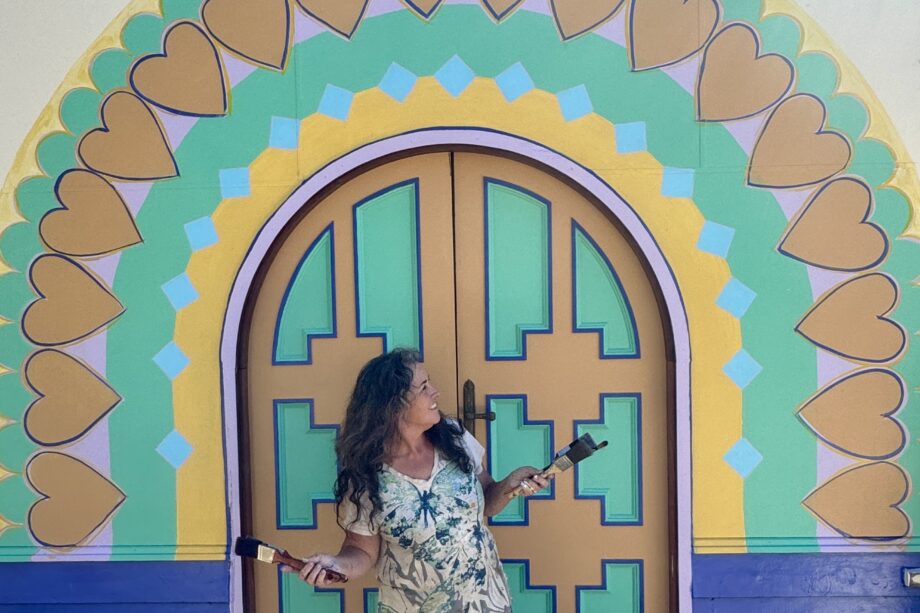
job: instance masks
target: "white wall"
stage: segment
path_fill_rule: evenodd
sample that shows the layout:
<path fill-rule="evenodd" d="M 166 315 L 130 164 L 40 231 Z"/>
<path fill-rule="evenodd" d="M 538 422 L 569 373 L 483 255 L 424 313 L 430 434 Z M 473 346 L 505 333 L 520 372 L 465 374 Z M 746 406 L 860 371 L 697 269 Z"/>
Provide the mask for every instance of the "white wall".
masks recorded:
<path fill-rule="evenodd" d="M 117 14 L 128 4 L 128 0 L 0 0 L 0 151 L 0 186 L 8 172 L 18 148 L 53 92 L 76 61 Z M 887 108 L 907 145 L 913 160 L 920 158 L 920 0 L 797 0 L 818 22 L 861 71 Z"/>

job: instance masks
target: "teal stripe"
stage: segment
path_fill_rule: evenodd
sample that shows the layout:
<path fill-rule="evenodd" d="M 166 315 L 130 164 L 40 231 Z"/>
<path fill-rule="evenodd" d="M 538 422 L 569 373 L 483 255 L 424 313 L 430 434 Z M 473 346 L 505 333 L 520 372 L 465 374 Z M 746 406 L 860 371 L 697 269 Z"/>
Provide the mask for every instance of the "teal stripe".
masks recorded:
<path fill-rule="evenodd" d="M 602 507 L 603 512 L 602 521 L 606 524 L 636 524 L 642 521 L 641 495 L 642 491 L 642 474 L 641 421 L 638 396 L 634 395 L 603 396 L 601 423 L 578 423 L 576 431 L 578 437 L 588 432 L 596 442 L 609 441 L 608 447 L 577 465 L 576 497 L 600 498 L 603 502 Z"/>
<path fill-rule="evenodd" d="M 574 273 L 573 278 L 575 302 L 574 309 L 574 331 L 594 331 L 600 333 L 601 357 L 638 357 L 639 342 L 632 310 L 618 277 L 610 262 L 593 241 L 573 220 L 573 235 Z"/>
<path fill-rule="evenodd" d="M 419 265 L 418 184 L 417 179 L 386 188 L 354 206 L 354 237 L 356 270 L 355 274 L 358 330 L 360 336 L 383 336 L 386 351 L 398 347 L 422 348 L 422 340 Z"/>
<path fill-rule="evenodd" d="M 526 396 L 489 396 L 487 400 L 488 410 L 495 413 L 495 419 L 489 423 L 488 444 L 489 472 L 497 479 L 503 479 L 512 471 L 522 466 L 530 466 L 541 468 L 549 464 L 554 454 L 551 422 L 532 422 L 526 419 Z M 528 517 L 525 497 L 520 496 L 515 498 L 499 513 L 492 517 L 492 523 L 526 523 Z M 552 491 L 547 489 L 527 498 L 552 497 Z"/>
<path fill-rule="evenodd" d="M 549 202 L 521 188 L 486 178 L 485 185 L 485 203 L 487 332 L 487 357 L 493 359 L 526 358 L 525 335 L 530 332 L 546 332 L 552 330 Z"/>
<path fill-rule="evenodd" d="M 528 587 L 528 566 L 522 562 L 503 561 L 502 566 L 508 581 L 509 592 L 514 610 L 529 613 L 555 613 L 555 591 L 547 587 Z"/>
<path fill-rule="evenodd" d="M 641 613 L 643 609 L 643 585 L 642 566 L 637 562 L 604 562 L 603 566 L 604 574 L 604 579 L 601 587 L 576 588 L 578 607 L 578 611 L 613 613 Z"/>
<path fill-rule="evenodd" d="M 280 307 L 275 338 L 274 358 L 276 362 L 310 363 L 313 359 L 310 352 L 311 338 L 335 336 L 334 257 L 332 247 L 333 240 L 331 224 L 310 246 L 293 274 Z"/>
<path fill-rule="evenodd" d="M 278 486 L 278 528 L 312 528 L 316 526 L 315 508 L 316 502 L 329 502 L 334 500 L 333 485 L 337 474 L 335 448 L 336 426 L 313 426 L 313 400 L 284 400 L 275 402 L 277 488 Z"/>
<path fill-rule="evenodd" d="M 300 613 L 309 611 L 311 613 L 342 613 L 344 602 L 344 592 L 340 589 L 324 589 L 320 591 L 303 581 L 294 573 L 282 573 L 279 569 L 280 595 L 280 613 Z"/>

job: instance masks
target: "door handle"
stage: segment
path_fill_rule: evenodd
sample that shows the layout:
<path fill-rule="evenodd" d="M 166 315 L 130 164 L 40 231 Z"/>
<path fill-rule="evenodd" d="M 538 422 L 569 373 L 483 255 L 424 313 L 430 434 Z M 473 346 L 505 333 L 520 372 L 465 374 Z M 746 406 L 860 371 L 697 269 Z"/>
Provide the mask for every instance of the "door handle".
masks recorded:
<path fill-rule="evenodd" d="M 491 411 L 487 411 L 480 413 L 476 413 L 475 400 L 475 384 L 469 379 L 463 384 L 463 410 L 462 415 L 464 428 L 475 436 L 475 419 L 483 419 L 489 421 L 494 421 L 496 417 L 495 413 Z"/>

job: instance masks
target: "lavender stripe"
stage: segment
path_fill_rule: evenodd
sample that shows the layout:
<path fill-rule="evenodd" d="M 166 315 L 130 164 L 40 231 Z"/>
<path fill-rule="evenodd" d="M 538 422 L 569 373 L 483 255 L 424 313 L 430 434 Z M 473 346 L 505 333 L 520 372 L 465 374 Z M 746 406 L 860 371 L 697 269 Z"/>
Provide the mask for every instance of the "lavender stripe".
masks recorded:
<path fill-rule="evenodd" d="M 117 252 L 97 259 L 87 260 L 83 260 L 83 264 L 100 278 L 108 288 L 112 288 L 117 267 L 121 254 Z"/>
<path fill-rule="evenodd" d="M 221 49 L 221 56 L 226 72 L 229 83 L 231 88 L 239 83 L 252 73 L 257 70 L 256 66 L 237 57 L 228 51 Z"/>
<path fill-rule="evenodd" d="M 177 151 L 185 137 L 198 120 L 197 117 L 176 114 L 157 107 L 153 107 L 166 132 L 170 147 L 173 152 Z"/>
<path fill-rule="evenodd" d="M 138 183 L 120 182 L 113 182 L 112 184 L 116 189 L 134 218 L 136 219 L 154 183 L 151 181 Z"/>
<path fill-rule="evenodd" d="M 594 33 L 625 48 L 626 44 L 626 22 L 625 17 L 626 11 L 622 7 L 613 18 L 594 30 Z"/>
<path fill-rule="evenodd" d="M 84 362 L 103 378 L 106 378 L 106 341 L 107 333 L 104 328 L 102 331 L 64 349 L 65 353 Z"/>

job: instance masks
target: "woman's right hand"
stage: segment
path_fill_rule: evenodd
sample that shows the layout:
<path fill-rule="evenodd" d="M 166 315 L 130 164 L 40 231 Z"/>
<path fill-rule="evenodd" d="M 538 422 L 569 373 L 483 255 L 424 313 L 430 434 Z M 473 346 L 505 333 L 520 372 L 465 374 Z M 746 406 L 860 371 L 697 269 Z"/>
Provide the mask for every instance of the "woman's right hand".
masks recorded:
<path fill-rule="evenodd" d="M 336 583 L 329 579 L 325 569 L 331 569 L 344 574 L 344 572 L 334 555 L 319 553 L 302 560 L 305 564 L 303 568 L 299 571 L 299 576 L 302 580 L 311 585 L 321 587 L 325 587 Z M 288 572 L 294 571 L 288 567 L 283 569 Z"/>

